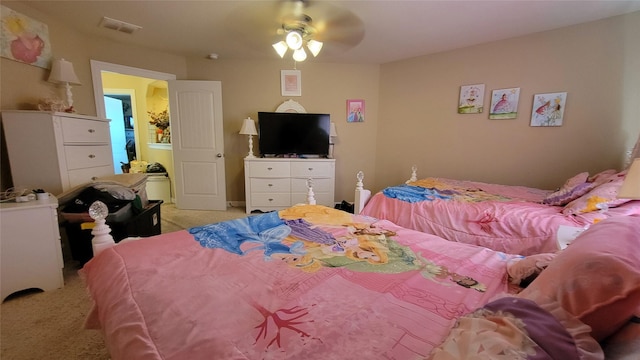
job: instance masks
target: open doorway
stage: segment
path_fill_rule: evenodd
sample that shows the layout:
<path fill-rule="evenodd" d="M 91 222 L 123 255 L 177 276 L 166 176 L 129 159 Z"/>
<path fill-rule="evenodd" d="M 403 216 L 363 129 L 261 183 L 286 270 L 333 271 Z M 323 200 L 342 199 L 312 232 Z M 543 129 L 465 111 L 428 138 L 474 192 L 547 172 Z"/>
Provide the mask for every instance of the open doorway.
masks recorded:
<path fill-rule="evenodd" d="M 135 100 L 135 93 L 129 89 L 123 89 L 119 90 L 111 89 L 105 89 L 105 108 L 107 118 L 111 119 L 110 130 L 111 128 L 112 150 L 116 174 L 127 172 L 130 166 L 130 162 L 137 159 L 136 140 L 136 122 L 133 114 L 136 113 L 135 108 L 135 101 L 131 101 L 133 96 Z"/>
<path fill-rule="evenodd" d="M 167 92 L 167 80 L 174 80 L 176 75 L 157 72 L 91 60 L 91 64 L 97 115 L 108 118 L 112 120 L 111 129 L 115 173 L 123 173 L 123 163 L 131 165 L 131 160 L 137 160 L 137 165 L 160 164 L 167 176 L 163 179 L 172 181 L 175 177 L 173 162 L 173 150 L 170 142 L 162 143 L 157 136 L 157 128 L 149 123 L 150 119 L 148 111 L 157 112 L 165 109 L 168 103 Z M 166 202 L 173 202 L 174 188 L 172 183 L 167 195 L 163 195 L 162 199 Z M 167 201 L 168 196 L 172 201 Z"/>

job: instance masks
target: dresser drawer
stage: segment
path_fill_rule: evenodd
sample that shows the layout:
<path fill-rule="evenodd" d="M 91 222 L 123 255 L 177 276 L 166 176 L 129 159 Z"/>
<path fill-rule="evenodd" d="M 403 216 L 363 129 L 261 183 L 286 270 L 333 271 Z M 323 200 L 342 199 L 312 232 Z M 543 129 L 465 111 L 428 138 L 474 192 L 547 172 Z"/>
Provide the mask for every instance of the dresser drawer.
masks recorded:
<path fill-rule="evenodd" d="M 291 177 L 333 177 L 333 163 L 327 162 L 308 162 L 305 161 L 301 162 L 291 162 Z"/>
<path fill-rule="evenodd" d="M 290 206 L 291 202 L 291 195 L 288 193 L 255 193 L 251 195 L 251 206 L 256 207 L 265 206 L 269 207 L 274 206 L 280 206 L 285 207 Z"/>
<path fill-rule="evenodd" d="M 250 178 L 251 186 L 251 193 L 269 193 L 290 192 L 291 184 L 289 178 Z"/>
<path fill-rule="evenodd" d="M 289 162 L 269 161 L 258 161 L 256 162 L 251 162 L 249 165 L 249 171 L 250 177 L 290 177 L 290 166 Z"/>
<path fill-rule="evenodd" d="M 108 166 L 104 166 L 91 168 L 87 168 L 69 171 L 68 173 L 70 185 L 68 186 L 72 187 L 90 182 L 97 178 L 114 174 L 114 168 L 110 165 Z"/>
<path fill-rule="evenodd" d="M 86 168 L 103 166 L 112 164 L 112 153 L 109 145 L 99 145 L 95 146 L 64 146 L 65 157 L 67 162 L 67 169 L 72 170 Z"/>
<path fill-rule="evenodd" d="M 61 118 L 61 124 L 63 136 L 63 141 L 65 144 L 74 143 L 103 143 L 108 144 L 110 141 L 110 133 L 109 122 L 103 121 L 89 121 L 85 119 L 67 118 Z"/>
<path fill-rule="evenodd" d="M 314 193 L 329 192 L 333 187 L 333 179 L 327 178 L 316 178 L 312 180 L 312 185 Z M 308 193 L 307 183 L 307 179 L 295 178 L 291 180 L 291 191 L 295 193 Z"/>

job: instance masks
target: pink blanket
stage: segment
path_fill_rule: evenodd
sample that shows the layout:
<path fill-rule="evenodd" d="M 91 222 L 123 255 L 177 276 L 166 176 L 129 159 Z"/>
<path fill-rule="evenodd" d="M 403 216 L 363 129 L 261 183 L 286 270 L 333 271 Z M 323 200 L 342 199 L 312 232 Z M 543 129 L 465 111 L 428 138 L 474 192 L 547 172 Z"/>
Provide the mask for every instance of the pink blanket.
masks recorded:
<path fill-rule="evenodd" d="M 374 195 L 362 210 L 362 214 L 381 219 L 387 219 L 403 227 L 413 229 L 435 235 L 453 241 L 477 245 L 512 254 L 529 255 L 554 252 L 561 249 L 558 239 L 560 227 L 574 228 L 578 231 L 585 228 L 602 219 L 615 216 L 625 216 L 640 212 L 637 201 L 609 209 L 606 213 L 596 211 L 575 216 L 562 214 L 562 207 L 542 204 L 542 199 L 552 191 L 518 186 L 511 186 L 438 178 L 428 178 L 411 183 L 412 186 L 392 187 Z"/>
<path fill-rule="evenodd" d="M 446 336 L 458 317 L 486 304 L 497 295 L 507 291 L 506 263 L 514 257 L 472 245 L 450 242 L 432 235 L 402 228 L 389 222 L 351 214 L 320 206 L 305 205 L 284 210 L 123 243 L 104 251 L 85 265 L 81 271 L 95 305 L 86 327 L 103 329 L 112 359 L 419 359 L 427 356 Z"/>

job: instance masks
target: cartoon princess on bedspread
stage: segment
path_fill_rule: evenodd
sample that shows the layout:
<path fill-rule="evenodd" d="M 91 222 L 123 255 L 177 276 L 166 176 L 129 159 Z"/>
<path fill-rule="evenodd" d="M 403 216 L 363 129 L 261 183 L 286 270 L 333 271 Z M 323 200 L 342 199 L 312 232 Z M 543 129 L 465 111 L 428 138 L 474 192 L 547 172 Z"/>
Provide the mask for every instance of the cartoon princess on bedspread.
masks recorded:
<path fill-rule="evenodd" d="M 208 248 L 219 248 L 242 256 L 257 250 L 263 252 L 265 260 L 278 260 L 293 268 L 308 272 L 315 272 L 325 268 L 343 268 L 359 272 L 370 272 L 394 274 L 416 271 L 426 278 L 446 286 L 453 284 L 483 292 L 487 288 L 471 277 L 453 272 L 443 266 L 438 265 L 416 253 L 408 246 L 403 245 L 394 240 L 395 232 L 367 222 L 358 222 L 359 218 L 347 213 L 321 206 L 301 205 L 290 209 L 192 228 L 188 230 L 202 246 Z"/>

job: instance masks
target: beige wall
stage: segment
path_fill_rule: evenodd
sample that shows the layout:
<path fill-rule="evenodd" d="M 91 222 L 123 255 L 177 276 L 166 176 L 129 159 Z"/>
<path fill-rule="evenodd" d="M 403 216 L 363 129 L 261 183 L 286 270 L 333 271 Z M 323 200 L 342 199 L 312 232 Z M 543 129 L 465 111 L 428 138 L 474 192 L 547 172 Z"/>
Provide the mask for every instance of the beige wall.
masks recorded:
<path fill-rule="evenodd" d="M 640 32 L 640 11 L 629 15 L 566 28 L 383 65 L 381 70 L 380 107 L 377 143 L 375 184 L 367 183 L 375 189 L 407 180 L 412 163 L 419 167 L 419 177 L 436 176 L 552 188 L 560 186 L 565 179 L 582 171 L 596 172 L 608 168 L 621 168 L 625 151 L 632 148 L 640 130 L 640 43 L 637 36 Z M 489 120 L 487 110 L 482 114 L 456 114 L 460 85 L 485 84 L 485 109 L 489 108 L 492 89 L 521 87 L 518 115 L 515 120 Z M 529 127 L 534 93 L 565 92 L 568 94 L 562 127 Z"/>
<path fill-rule="evenodd" d="M 373 172 L 375 165 L 375 143 L 378 109 L 379 65 L 351 65 L 315 63 L 311 61 L 296 65 L 302 75 L 302 97 L 282 97 L 280 90 L 280 70 L 293 68 L 293 64 L 282 60 L 268 62 L 191 59 L 188 63 L 190 80 L 220 80 L 222 84 L 224 121 L 227 192 L 228 200 L 244 200 L 244 179 L 243 160 L 248 152 L 248 140 L 246 136 L 238 134 L 242 124 L 242 120 L 249 116 L 256 120 L 258 111 L 274 111 L 284 101 L 292 99 L 301 104 L 308 112 L 329 113 L 336 126 L 338 136 L 335 147 L 336 167 L 336 202 L 344 199 L 353 200 L 353 190 L 356 182 L 355 175 L 358 169 Z M 367 100 L 367 122 L 355 124 L 346 122 L 346 99 L 362 98 Z M 258 154 L 258 141 L 254 141 L 254 153 Z"/>
<path fill-rule="evenodd" d="M 326 112 L 331 114 L 339 135 L 335 149 L 337 164 L 336 200 L 352 200 L 356 171 L 365 170 L 365 184 L 375 190 L 407 179 L 412 164 L 419 165 L 419 176 L 445 176 L 552 188 L 568 177 L 580 171 L 594 171 L 622 165 L 624 151 L 632 146 L 640 130 L 640 73 L 640 51 L 636 36 L 640 31 L 640 12 L 629 15 L 529 36 L 381 65 L 333 64 L 311 60 L 297 65 L 302 72 L 302 97 L 293 97 L 310 112 Z M 280 96 L 280 69 L 293 69 L 293 64 L 284 60 L 264 61 L 239 61 L 186 58 L 83 36 L 20 3 L 16 10 L 48 24 L 54 55 L 72 61 L 83 85 L 74 87 L 74 103 L 79 113 L 95 115 L 89 59 L 175 74 L 180 79 L 222 81 L 227 193 L 228 201 L 244 201 L 243 159 L 248 150 L 247 137 L 238 134 L 242 120 L 248 116 L 256 118 L 258 111 L 272 111 L 289 97 Z M 1 109 L 28 109 L 53 91 L 62 98 L 64 91 L 46 82 L 47 70 L 4 59 L 0 59 Z M 486 84 L 485 103 L 487 108 L 491 89 L 521 87 L 518 118 L 514 120 L 488 120 L 487 114 L 457 115 L 456 110 L 460 84 Z M 564 126 L 551 128 L 531 128 L 529 122 L 533 93 L 568 91 Z M 346 100 L 351 98 L 366 100 L 366 120 L 362 123 L 346 123 Z M 2 144 L 2 189 L 7 188 L 10 181 L 3 139 Z"/>

